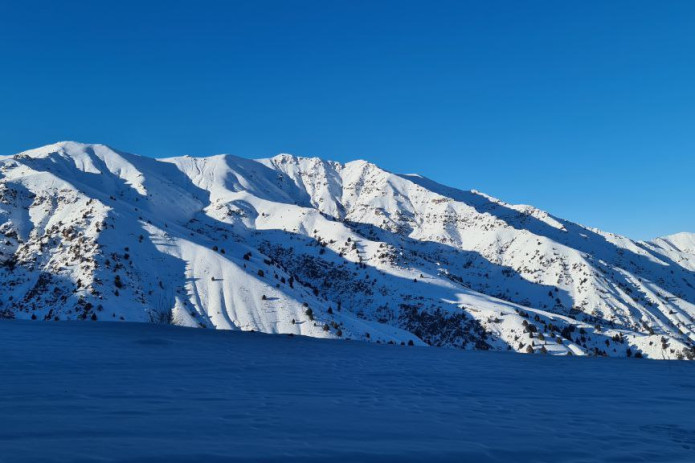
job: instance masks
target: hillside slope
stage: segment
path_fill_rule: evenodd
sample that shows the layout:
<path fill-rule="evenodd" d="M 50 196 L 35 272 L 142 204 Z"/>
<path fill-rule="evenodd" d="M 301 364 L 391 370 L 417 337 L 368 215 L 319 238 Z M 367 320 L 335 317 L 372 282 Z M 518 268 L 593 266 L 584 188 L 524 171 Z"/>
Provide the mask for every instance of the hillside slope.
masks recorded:
<path fill-rule="evenodd" d="M 0 313 L 5 318 L 123 320 L 385 342 L 561 354 L 692 358 L 695 335 L 695 256 L 692 235 L 684 234 L 640 243 L 560 219 L 532 207 L 511 205 L 478 192 L 456 190 L 415 175 L 395 175 L 365 161 L 341 163 L 284 155 L 256 161 L 225 155 L 204 158 L 182 157 L 157 160 L 117 151 L 105 146 L 63 142 L 0 159 L 0 262 Z"/>

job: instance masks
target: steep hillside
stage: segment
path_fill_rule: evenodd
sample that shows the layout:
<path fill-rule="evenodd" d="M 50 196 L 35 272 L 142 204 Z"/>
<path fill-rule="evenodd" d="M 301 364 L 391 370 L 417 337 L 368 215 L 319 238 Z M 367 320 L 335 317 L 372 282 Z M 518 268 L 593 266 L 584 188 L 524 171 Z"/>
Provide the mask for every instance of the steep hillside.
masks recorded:
<path fill-rule="evenodd" d="M 126 320 L 385 342 L 561 354 L 692 358 L 695 335 L 695 238 L 684 233 L 649 242 L 638 242 L 565 221 L 528 206 L 514 206 L 475 191 L 459 191 L 415 175 L 395 175 L 365 161 L 339 163 L 287 155 L 256 161 L 225 155 L 202 158 L 183 157 L 157 160 L 116 151 L 104 146 L 63 142 L 0 159 L 0 283 L 0 314 L 6 318 Z"/>

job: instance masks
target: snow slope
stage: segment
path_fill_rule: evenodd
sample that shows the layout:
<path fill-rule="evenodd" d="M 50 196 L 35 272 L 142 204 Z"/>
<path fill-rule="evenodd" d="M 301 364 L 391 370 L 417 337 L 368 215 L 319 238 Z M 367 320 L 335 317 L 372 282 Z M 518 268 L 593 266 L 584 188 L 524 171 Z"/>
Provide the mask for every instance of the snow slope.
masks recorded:
<path fill-rule="evenodd" d="M 581 226 L 528 206 L 512 205 L 478 192 L 456 190 L 416 175 L 397 175 L 364 161 L 342 163 L 286 155 L 255 161 L 228 155 L 153 159 L 120 152 L 105 146 L 63 142 L 0 159 L 0 282 L 1 318 L 122 320 L 372 341 L 558 354 L 691 358 L 695 357 L 695 250 L 693 235 L 681 234 L 645 243 Z"/>
<path fill-rule="evenodd" d="M 491 462 L 584 462 L 613 461 L 692 462 L 695 448 L 695 376 L 690 362 L 651 362 L 632 359 L 558 358 L 393 346 L 225 331 L 197 330 L 142 324 L 35 323 L 4 319 L 0 323 L 0 463 L 47 462 L 196 462 L 273 461 L 408 462 L 412 461 Z"/>

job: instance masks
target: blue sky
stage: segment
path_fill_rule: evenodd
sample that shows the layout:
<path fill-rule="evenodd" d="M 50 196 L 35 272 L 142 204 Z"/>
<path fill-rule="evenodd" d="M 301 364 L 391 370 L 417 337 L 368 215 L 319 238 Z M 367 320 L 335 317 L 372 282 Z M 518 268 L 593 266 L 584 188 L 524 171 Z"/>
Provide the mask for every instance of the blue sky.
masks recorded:
<path fill-rule="evenodd" d="M 126 2 L 0 2 L 0 154 L 7 154 L 61 140 L 105 143 L 123 150 L 151 156 L 230 154 L 260 158 L 283 152 L 345 161 L 362 157 L 395 172 L 417 172 L 445 184 L 465 189 L 475 188 L 510 202 L 532 204 L 559 216 L 639 239 L 681 231 L 695 231 L 695 33 L 695 1 L 568 1 L 388 2 L 366 1 Z"/>

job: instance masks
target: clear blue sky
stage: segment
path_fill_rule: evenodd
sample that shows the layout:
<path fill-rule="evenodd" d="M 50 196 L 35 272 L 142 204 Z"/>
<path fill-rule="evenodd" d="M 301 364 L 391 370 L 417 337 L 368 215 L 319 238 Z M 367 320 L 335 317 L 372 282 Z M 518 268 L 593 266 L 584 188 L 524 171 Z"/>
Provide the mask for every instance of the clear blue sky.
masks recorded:
<path fill-rule="evenodd" d="M 531 203 L 564 218 L 641 239 L 695 228 L 695 1 L 485 1 L 469 2 L 288 1 L 256 2 L 76 2 L 0 1 L 0 154 L 8 154 L 60 140 L 106 143 L 120 149 L 150 156 L 233 154 L 259 158 L 283 152 L 342 160 L 365 158 L 395 172 L 417 172 L 453 187 L 477 189 L 511 202 Z"/>

